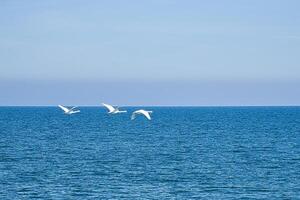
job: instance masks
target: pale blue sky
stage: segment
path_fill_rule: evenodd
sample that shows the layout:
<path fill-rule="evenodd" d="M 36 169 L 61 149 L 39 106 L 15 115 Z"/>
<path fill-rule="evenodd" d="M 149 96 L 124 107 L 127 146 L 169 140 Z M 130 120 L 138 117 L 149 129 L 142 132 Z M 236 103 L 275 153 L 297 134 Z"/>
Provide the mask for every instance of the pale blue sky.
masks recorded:
<path fill-rule="evenodd" d="M 184 1 L 158 0 L 146 1 L 118 1 L 50 0 L 46 1 L 32 0 L 1 0 L 0 5 L 0 105 L 54 105 L 60 103 L 66 104 L 95 105 L 100 101 L 125 105 L 300 105 L 300 1 L 283 0 L 203 1 L 190 0 Z M 110 85 L 118 91 L 107 89 Z"/>

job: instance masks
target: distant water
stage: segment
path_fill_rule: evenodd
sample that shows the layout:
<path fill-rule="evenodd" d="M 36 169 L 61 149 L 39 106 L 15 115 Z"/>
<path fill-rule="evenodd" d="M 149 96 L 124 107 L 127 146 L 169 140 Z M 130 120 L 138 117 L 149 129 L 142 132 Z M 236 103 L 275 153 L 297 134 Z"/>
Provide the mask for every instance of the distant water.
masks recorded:
<path fill-rule="evenodd" d="M 300 199 L 300 107 L 164 107 L 146 108 L 153 111 L 153 121 L 148 121 L 141 117 L 131 122 L 129 113 L 112 116 L 107 115 L 103 108 L 81 107 L 81 113 L 70 116 L 64 115 L 60 109 L 55 107 L 0 107 L 0 199 L 29 199 L 33 198 L 50 199 L 236 199 Z M 136 109 L 131 107 L 129 111 Z"/>

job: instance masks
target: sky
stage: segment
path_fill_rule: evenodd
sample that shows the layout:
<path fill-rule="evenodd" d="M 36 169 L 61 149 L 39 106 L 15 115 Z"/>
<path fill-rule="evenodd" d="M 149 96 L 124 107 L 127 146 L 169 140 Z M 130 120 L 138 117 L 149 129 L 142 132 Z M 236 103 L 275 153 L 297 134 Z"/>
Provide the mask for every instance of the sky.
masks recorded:
<path fill-rule="evenodd" d="M 175 0 L 153 0 L 147 1 L 131 0 L 127 1 L 117 0 L 108 1 L 60 0 L 43 1 L 35 0 L 0 0 L 0 105 L 97 105 L 102 102 L 123 105 L 155 105 L 204 106 L 285 105 L 300 105 L 300 0 L 245 0 L 241 1 L 227 0 L 214 0 L 210 1 L 192 0 L 183 1 Z"/>

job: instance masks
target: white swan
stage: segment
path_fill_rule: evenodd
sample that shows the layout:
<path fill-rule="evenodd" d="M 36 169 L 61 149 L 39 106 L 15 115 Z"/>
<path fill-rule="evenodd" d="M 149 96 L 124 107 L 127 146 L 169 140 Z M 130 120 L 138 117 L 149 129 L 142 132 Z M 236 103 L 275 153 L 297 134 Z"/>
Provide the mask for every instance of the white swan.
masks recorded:
<path fill-rule="evenodd" d="M 81 110 L 74 110 L 76 107 L 69 108 L 71 109 L 65 107 L 61 105 L 58 105 L 58 107 L 59 107 L 63 110 L 65 114 L 70 114 L 68 115 L 73 114 L 81 112 L 79 111 Z"/>
<path fill-rule="evenodd" d="M 111 114 L 124 113 L 128 112 L 124 110 L 119 110 L 119 108 L 118 107 L 114 107 L 108 104 L 102 103 L 102 105 L 106 107 L 108 109 L 108 113 Z"/>
<path fill-rule="evenodd" d="M 140 115 L 140 114 L 145 116 L 148 120 L 151 120 L 150 113 L 152 113 L 152 111 L 147 111 L 142 109 L 140 110 L 135 111 L 132 113 L 131 120 L 134 120 L 136 117 L 136 115 Z"/>

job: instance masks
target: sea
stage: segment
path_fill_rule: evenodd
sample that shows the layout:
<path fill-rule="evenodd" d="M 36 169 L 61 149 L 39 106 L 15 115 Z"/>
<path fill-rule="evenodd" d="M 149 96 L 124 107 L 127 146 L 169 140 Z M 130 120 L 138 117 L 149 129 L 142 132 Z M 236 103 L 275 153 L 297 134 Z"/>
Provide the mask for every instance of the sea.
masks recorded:
<path fill-rule="evenodd" d="M 129 112 L 110 116 L 105 109 L 100 107 L 78 107 L 82 112 L 72 115 L 66 115 L 57 107 L 0 107 L 0 199 L 137 199 L 250 199 L 280 200 L 285 199 L 300 199 L 300 107 L 143 107 L 153 111 L 151 121 L 140 115 L 134 120 L 130 120 L 131 113 L 140 107 L 123 107 Z"/>

